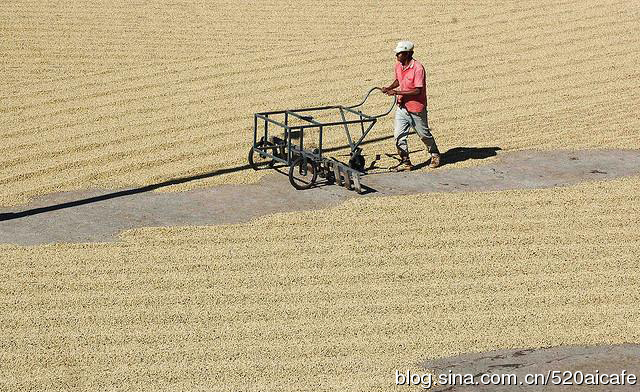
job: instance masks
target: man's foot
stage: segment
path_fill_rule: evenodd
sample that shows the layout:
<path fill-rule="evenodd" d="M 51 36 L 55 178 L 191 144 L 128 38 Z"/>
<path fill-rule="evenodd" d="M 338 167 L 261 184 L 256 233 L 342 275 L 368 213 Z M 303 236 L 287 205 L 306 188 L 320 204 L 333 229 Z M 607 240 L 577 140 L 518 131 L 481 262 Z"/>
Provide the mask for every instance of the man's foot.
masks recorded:
<path fill-rule="evenodd" d="M 435 168 L 439 167 L 441 163 L 440 160 L 440 154 L 432 154 L 431 157 L 430 168 Z"/>
<path fill-rule="evenodd" d="M 413 168 L 413 166 L 410 161 L 403 161 L 398 165 L 394 167 L 391 168 L 392 171 L 397 172 L 411 171 Z"/>

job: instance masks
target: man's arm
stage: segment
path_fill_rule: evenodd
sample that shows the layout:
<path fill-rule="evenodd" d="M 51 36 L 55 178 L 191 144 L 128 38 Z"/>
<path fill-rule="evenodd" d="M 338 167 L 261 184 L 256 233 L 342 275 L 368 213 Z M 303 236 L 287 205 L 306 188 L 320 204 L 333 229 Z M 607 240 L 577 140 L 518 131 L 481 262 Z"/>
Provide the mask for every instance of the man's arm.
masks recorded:
<path fill-rule="evenodd" d="M 398 87 L 399 85 L 399 83 L 397 79 L 395 79 L 392 83 L 392 84 L 387 87 L 382 87 L 381 89 L 385 94 L 390 90 L 392 90 Z"/>
<path fill-rule="evenodd" d="M 413 96 L 420 95 L 423 87 L 418 87 L 413 89 L 407 90 L 399 90 L 387 89 L 384 94 L 391 95 Z"/>

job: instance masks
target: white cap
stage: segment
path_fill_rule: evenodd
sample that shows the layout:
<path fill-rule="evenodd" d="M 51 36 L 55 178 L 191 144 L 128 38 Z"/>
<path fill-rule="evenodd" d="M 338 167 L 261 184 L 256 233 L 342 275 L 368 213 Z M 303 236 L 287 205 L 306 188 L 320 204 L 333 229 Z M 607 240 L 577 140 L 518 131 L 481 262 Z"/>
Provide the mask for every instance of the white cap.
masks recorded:
<path fill-rule="evenodd" d="M 399 41 L 397 45 L 394 51 L 395 51 L 396 54 L 401 52 L 408 51 L 413 51 L 414 48 L 414 44 L 410 41 Z"/>

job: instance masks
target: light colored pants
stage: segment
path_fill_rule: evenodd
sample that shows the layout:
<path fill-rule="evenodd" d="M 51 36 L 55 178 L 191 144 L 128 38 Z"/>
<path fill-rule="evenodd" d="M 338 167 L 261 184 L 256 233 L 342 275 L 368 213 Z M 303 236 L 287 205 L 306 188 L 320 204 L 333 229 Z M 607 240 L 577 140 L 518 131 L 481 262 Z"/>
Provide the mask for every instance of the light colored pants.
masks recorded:
<path fill-rule="evenodd" d="M 429 153 L 439 153 L 435 140 L 430 132 L 428 124 L 427 111 L 426 107 L 419 113 L 408 112 L 405 107 L 397 107 L 395 114 L 395 130 L 394 134 L 397 148 L 407 153 L 408 155 L 408 145 L 407 141 L 410 130 L 412 127 L 427 147 Z"/>

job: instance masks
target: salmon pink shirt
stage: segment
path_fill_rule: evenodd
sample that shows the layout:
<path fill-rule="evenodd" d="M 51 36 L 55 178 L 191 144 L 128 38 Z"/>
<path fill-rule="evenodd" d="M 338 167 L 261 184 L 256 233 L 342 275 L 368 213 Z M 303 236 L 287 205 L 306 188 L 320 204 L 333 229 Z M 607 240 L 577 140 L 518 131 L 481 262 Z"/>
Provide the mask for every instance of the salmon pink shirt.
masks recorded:
<path fill-rule="evenodd" d="M 425 70 L 422 64 L 414 59 L 412 59 L 410 63 L 405 67 L 399 62 L 396 63 L 395 70 L 395 76 L 399 83 L 399 90 L 410 90 L 415 88 L 422 87 L 421 93 L 416 96 L 398 96 L 398 105 L 402 107 L 403 106 L 410 112 L 420 113 L 426 106 Z"/>

